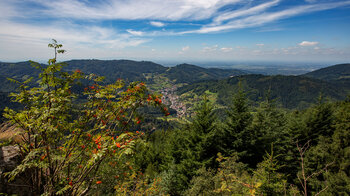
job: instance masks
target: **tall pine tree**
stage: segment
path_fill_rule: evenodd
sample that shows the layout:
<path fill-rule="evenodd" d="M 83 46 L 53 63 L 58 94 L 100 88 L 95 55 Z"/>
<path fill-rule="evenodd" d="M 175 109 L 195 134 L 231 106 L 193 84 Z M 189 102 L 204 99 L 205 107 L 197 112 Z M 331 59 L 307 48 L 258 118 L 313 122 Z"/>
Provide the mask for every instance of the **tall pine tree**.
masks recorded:
<path fill-rule="evenodd" d="M 253 143 L 252 138 L 254 137 L 249 129 L 252 122 L 252 116 L 248 105 L 248 101 L 245 93 L 240 82 L 238 86 L 239 87 L 237 93 L 234 95 L 231 107 L 229 109 L 227 112 L 227 118 L 223 127 L 220 135 L 221 141 L 219 149 L 224 156 L 229 156 L 238 151 L 238 155 L 242 158 L 247 157 L 249 153 L 246 149 L 249 149 Z"/>
<path fill-rule="evenodd" d="M 199 168 L 203 167 L 212 168 L 216 166 L 216 162 L 215 161 L 217 153 L 216 143 L 217 131 L 216 117 L 213 111 L 213 106 L 205 96 L 200 105 L 199 105 L 195 116 L 191 123 L 187 124 L 185 129 L 176 131 L 171 141 L 171 145 L 170 153 L 176 166 L 176 177 L 172 180 L 176 181 L 175 190 L 184 190 L 187 188 L 188 184 Z"/>
<path fill-rule="evenodd" d="M 283 162 L 285 157 L 288 153 L 288 149 L 294 148 L 290 142 L 289 136 L 288 132 L 286 128 L 287 123 L 287 119 L 284 111 L 279 108 L 277 108 L 275 100 L 271 100 L 268 93 L 266 97 L 265 101 L 261 102 L 260 107 L 258 107 L 253 119 L 252 126 L 252 133 L 254 136 L 254 144 L 249 149 L 251 152 L 249 161 L 247 163 L 254 167 L 258 162 L 262 161 L 265 154 L 270 151 L 272 145 L 274 153 L 275 151 L 276 158 L 279 162 Z"/>

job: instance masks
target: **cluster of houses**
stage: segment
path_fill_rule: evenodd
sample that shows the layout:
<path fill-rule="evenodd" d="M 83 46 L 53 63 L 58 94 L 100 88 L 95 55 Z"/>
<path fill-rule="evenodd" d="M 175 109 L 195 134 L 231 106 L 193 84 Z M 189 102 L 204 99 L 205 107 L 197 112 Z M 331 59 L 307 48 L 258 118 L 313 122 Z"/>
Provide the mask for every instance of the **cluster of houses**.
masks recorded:
<path fill-rule="evenodd" d="M 165 88 L 161 90 L 162 98 L 162 102 L 167 105 L 169 106 L 169 108 L 176 110 L 177 114 L 177 117 L 180 118 L 184 117 L 186 114 L 186 110 L 187 112 L 186 106 L 184 103 L 180 102 L 179 96 L 176 93 L 177 88 L 174 84 L 173 86 L 169 88 Z"/>

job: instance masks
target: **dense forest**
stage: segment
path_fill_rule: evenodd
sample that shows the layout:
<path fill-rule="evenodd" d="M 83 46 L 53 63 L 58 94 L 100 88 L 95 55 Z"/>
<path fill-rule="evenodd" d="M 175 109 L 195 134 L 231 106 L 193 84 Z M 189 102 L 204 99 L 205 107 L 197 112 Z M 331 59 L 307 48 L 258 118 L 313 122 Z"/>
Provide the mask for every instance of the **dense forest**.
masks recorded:
<path fill-rule="evenodd" d="M 336 84 L 317 79 L 301 76 L 284 76 L 280 75 L 272 76 L 249 74 L 250 75 L 245 75 L 233 77 L 227 79 L 203 81 L 197 82 L 184 86 L 179 89 L 179 94 L 186 96 L 187 92 L 193 95 L 202 95 L 207 91 L 217 94 L 217 103 L 224 106 L 228 106 L 232 96 L 237 90 L 239 81 L 242 81 L 243 87 L 248 94 L 248 98 L 254 103 L 255 103 L 263 98 L 267 92 L 272 99 L 277 99 L 278 103 L 282 105 L 282 107 L 292 109 L 298 108 L 299 109 L 303 109 L 309 106 L 317 100 L 317 98 L 320 94 L 332 100 L 341 100 L 345 98 L 350 89 L 349 85 L 344 87 L 342 83 Z"/>
<path fill-rule="evenodd" d="M 0 191 L 7 194 L 18 193 L 13 187 L 22 186 L 34 195 L 42 194 L 51 195 L 246 195 L 350 195 L 350 106 L 349 87 L 344 85 L 349 74 L 338 77 L 331 81 L 323 80 L 329 71 L 319 74 L 307 74 L 303 76 L 275 76 L 249 75 L 237 70 L 206 69 L 186 64 L 168 68 L 149 62 L 120 61 L 119 71 L 113 70 L 115 61 L 111 61 L 101 69 L 94 65 L 99 60 L 88 60 L 79 68 L 80 61 L 69 61 L 67 66 L 53 58 L 45 65 L 31 62 L 36 69 L 20 64 L 26 69 L 18 69 L 2 62 L 0 70 L 8 69 L 3 77 L 11 77 L 18 80 L 18 90 L 11 94 L 13 105 L 4 104 L 4 121 L 21 128 L 22 132 L 11 139 L 20 137 L 20 142 L 1 140 L 0 147 L 18 145 L 20 160 L 15 168 L 1 172 L 1 182 L 6 183 Z M 193 109 L 189 118 L 176 118 L 176 110 L 170 110 L 158 92 L 161 85 L 179 85 L 178 95 L 190 94 Z M 13 84 L 1 81 L 4 86 L 0 98 L 10 104 L 8 96 Z M 49 47 L 54 48 L 56 56 L 62 46 L 54 41 Z M 340 67 L 349 71 L 349 64 Z M 107 73 L 105 80 L 98 76 Z M 31 79 L 36 73 L 40 76 Z M 135 65 L 137 69 L 132 68 L 131 64 Z"/>

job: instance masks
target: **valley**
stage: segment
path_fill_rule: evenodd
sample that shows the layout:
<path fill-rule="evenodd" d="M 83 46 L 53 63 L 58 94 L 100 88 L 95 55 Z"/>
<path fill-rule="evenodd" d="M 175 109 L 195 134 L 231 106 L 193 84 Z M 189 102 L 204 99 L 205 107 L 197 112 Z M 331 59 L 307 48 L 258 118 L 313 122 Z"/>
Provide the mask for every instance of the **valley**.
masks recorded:
<path fill-rule="evenodd" d="M 162 100 L 166 104 L 172 109 L 176 111 L 176 116 L 180 118 L 190 117 L 193 113 L 196 103 L 200 101 L 202 96 L 206 94 L 219 110 L 228 106 L 232 97 L 237 89 L 239 81 L 247 93 L 248 97 L 252 104 L 262 101 L 268 93 L 269 98 L 274 100 L 282 107 L 290 109 L 302 109 L 308 107 L 316 101 L 321 94 L 325 99 L 336 100 L 343 100 L 349 94 L 350 86 L 349 70 L 350 64 L 335 65 L 298 76 L 248 74 L 244 71 L 233 69 L 205 68 L 193 65 L 183 64 L 172 67 L 166 67 L 152 62 L 142 61 L 118 60 L 105 61 L 99 60 L 74 60 L 66 62 L 65 70 L 82 70 L 85 74 L 94 73 L 105 77 L 105 83 L 111 83 L 118 79 L 122 79 L 127 82 L 138 81 L 142 81 L 146 83 L 152 91 L 163 95 Z M 0 63 L 0 92 L 5 96 L 16 88 L 14 84 L 7 80 L 7 78 L 12 78 L 20 81 L 24 81 L 30 77 L 36 77 L 38 70 L 32 69 L 29 62 L 23 62 L 19 63 Z M 2 98 L 2 110 L 5 105 L 10 104 L 8 98 Z"/>

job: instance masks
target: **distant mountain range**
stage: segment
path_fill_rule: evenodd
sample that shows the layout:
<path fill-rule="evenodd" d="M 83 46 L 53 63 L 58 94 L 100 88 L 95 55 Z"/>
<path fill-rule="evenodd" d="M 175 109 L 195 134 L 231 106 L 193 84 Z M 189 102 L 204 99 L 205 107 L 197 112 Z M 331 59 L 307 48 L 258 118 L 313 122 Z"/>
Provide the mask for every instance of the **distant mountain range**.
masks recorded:
<path fill-rule="evenodd" d="M 304 108 L 308 106 L 312 103 L 316 103 L 318 97 L 322 94 L 325 98 L 329 98 L 333 100 L 341 100 L 345 98 L 350 89 L 346 89 L 340 85 L 333 84 L 322 80 L 310 78 L 303 76 L 281 76 L 283 75 L 270 76 L 252 74 L 248 75 L 244 75 L 220 80 L 215 80 L 196 82 L 179 89 L 178 93 L 181 95 L 189 92 L 200 95 L 209 90 L 212 93 L 217 93 L 217 100 L 218 104 L 226 106 L 230 105 L 234 94 L 238 88 L 238 82 L 242 80 L 242 85 L 251 101 L 255 103 L 263 99 L 268 95 L 270 99 L 274 99 L 286 108 Z"/>
<path fill-rule="evenodd" d="M 350 86 L 350 64 L 337 64 L 339 65 L 335 65 L 324 68 L 314 71 L 304 74 L 303 76 L 314 78 L 326 81 L 333 83 L 339 84 L 343 84 L 345 88 Z"/>
<path fill-rule="evenodd" d="M 242 80 L 243 87 L 247 93 L 250 100 L 254 102 L 261 100 L 268 92 L 271 99 L 276 99 L 284 108 L 304 108 L 317 101 L 317 98 L 321 95 L 332 100 L 341 100 L 346 98 L 346 96 L 350 94 L 350 64 L 340 64 L 314 71 L 298 76 L 292 76 L 274 75 L 270 76 L 253 74 L 246 75 L 242 75 L 225 79 L 201 81 L 202 82 L 195 82 L 189 85 L 183 87 L 178 90 L 179 95 L 183 95 L 189 92 L 193 94 L 200 95 L 209 90 L 212 93 L 217 93 L 217 103 L 226 106 L 231 104 L 232 96 L 238 88 L 237 83 Z"/>
<path fill-rule="evenodd" d="M 315 78 L 328 81 L 337 81 L 345 79 L 350 79 L 350 64 L 338 64 L 336 65 L 335 65 L 323 68 L 304 74 L 304 76 Z"/>
<path fill-rule="evenodd" d="M 149 83 L 153 83 L 152 77 L 148 76 L 160 75 L 166 77 L 175 83 L 191 83 L 195 81 L 203 80 L 216 79 L 245 74 L 245 72 L 235 69 L 202 68 L 198 66 L 187 64 L 183 64 L 172 67 L 167 67 L 148 61 L 115 60 L 72 60 L 64 62 L 68 65 L 64 68 L 69 71 L 71 71 L 78 69 L 85 73 L 94 73 L 106 77 L 106 82 L 113 82 L 119 78 L 129 81 L 145 81 Z M 0 62 L 0 77 L 4 77 L 0 81 L 2 83 L 4 82 L 4 78 L 8 77 L 21 80 L 32 76 L 36 77 L 40 71 L 31 67 L 29 62 L 7 63 Z M 0 88 L 0 92 L 4 90 Z"/>
<path fill-rule="evenodd" d="M 78 69 L 85 73 L 94 73 L 100 75 L 105 76 L 107 83 L 113 82 L 119 78 L 129 81 L 143 81 L 151 85 L 164 85 L 158 81 L 167 80 L 167 84 L 182 86 L 178 90 L 178 94 L 192 93 L 197 95 L 201 95 L 208 90 L 213 93 L 217 93 L 217 102 L 221 105 L 228 105 L 232 96 L 237 88 L 238 81 L 242 81 L 244 87 L 247 91 L 249 98 L 253 101 L 259 100 L 269 90 L 271 98 L 276 98 L 285 108 L 303 108 L 314 102 L 320 94 L 333 100 L 340 100 L 346 97 L 350 90 L 350 64 L 343 64 L 331 66 L 302 75 L 298 76 L 290 76 L 274 75 L 270 76 L 254 74 L 249 74 L 243 71 L 234 69 L 205 68 L 194 65 L 186 64 L 182 64 L 172 67 L 167 67 L 148 61 L 112 60 L 72 60 L 67 62 L 66 71 L 72 71 Z M 40 71 L 31 67 L 29 62 L 11 63 L 6 63 L 0 62 L 0 90 L 3 100 L 4 94 L 14 90 L 15 86 L 6 79 L 8 77 L 20 80 L 24 80 L 30 77 L 36 77 Z"/>

